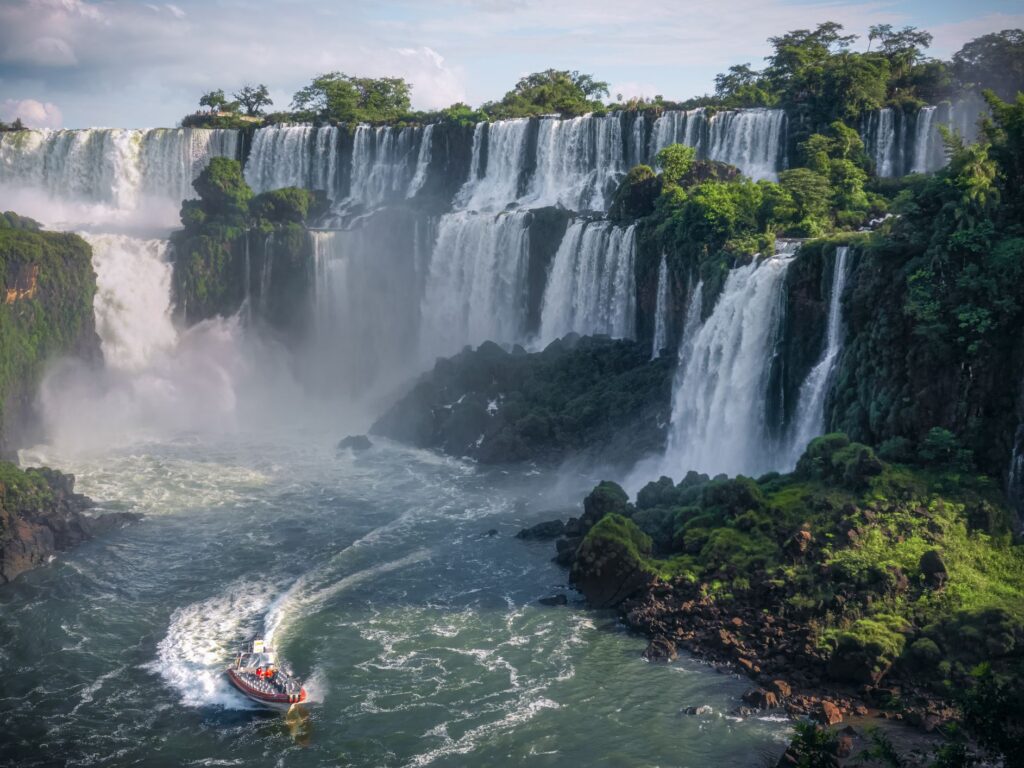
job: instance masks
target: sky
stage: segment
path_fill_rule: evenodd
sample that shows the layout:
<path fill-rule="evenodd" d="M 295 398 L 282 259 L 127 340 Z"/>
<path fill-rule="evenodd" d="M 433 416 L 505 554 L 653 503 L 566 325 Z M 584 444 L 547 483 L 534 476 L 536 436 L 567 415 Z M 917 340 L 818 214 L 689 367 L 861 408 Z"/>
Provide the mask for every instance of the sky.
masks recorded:
<path fill-rule="evenodd" d="M 316 75 L 335 70 L 354 75 L 403 77 L 413 84 L 413 107 L 431 110 L 462 100 L 474 105 L 500 98 L 522 75 L 549 68 L 581 70 L 610 83 L 611 97 L 654 96 L 680 100 L 712 91 L 714 75 L 734 64 L 748 62 L 758 68 L 769 51 L 768 37 L 833 19 L 861 38 L 854 47 L 865 48 L 867 27 L 880 23 L 918 26 L 935 35 L 930 55 L 946 59 L 965 42 L 987 32 L 1024 27 L 1024 0 L 925 0 L 842 2 L 827 0 L 527 0 L 247 0 L 0 0 L 0 121 L 20 117 L 32 127 L 170 127 L 196 108 L 201 93 L 219 87 L 230 93 L 246 84 L 266 83 L 277 109 L 288 108 L 292 94 Z"/>

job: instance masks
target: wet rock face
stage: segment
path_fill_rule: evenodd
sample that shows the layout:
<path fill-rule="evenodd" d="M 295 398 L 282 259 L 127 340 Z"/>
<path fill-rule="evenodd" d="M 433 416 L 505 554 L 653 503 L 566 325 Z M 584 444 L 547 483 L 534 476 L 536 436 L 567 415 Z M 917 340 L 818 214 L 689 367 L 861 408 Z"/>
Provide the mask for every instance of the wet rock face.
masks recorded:
<path fill-rule="evenodd" d="M 44 563 L 56 552 L 66 550 L 112 529 L 140 519 L 139 515 L 128 513 L 111 513 L 92 517 L 85 512 L 94 505 L 87 497 L 74 492 L 74 476 L 44 468 L 23 471 L 5 462 L 0 469 L 0 584 L 8 583 L 24 572 Z"/>
<path fill-rule="evenodd" d="M 536 540 L 541 541 L 555 539 L 562 535 L 565 529 L 565 524 L 560 520 L 553 520 L 536 524 L 536 525 L 520 530 L 515 537 L 525 540 Z"/>

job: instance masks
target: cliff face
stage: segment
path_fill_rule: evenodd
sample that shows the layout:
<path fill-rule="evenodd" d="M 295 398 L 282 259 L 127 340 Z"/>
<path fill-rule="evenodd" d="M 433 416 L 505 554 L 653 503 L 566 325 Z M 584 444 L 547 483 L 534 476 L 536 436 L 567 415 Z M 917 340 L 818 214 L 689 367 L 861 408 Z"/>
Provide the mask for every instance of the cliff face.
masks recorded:
<path fill-rule="evenodd" d="M 82 238 L 72 234 L 37 231 L 35 223 L 6 214 L 0 216 L 0 279 L 2 283 L 0 310 L 0 433 L 0 454 L 10 455 L 17 446 L 32 438 L 35 425 L 34 398 L 47 361 L 59 356 L 73 355 L 89 360 L 98 360 L 101 353 L 94 323 L 93 308 L 96 280 L 91 261 L 91 248 Z"/>
<path fill-rule="evenodd" d="M 113 513 L 93 517 L 84 512 L 93 505 L 88 498 L 74 492 L 75 477 L 45 468 L 22 470 L 7 462 L 0 462 L 0 584 L 8 583 L 22 573 L 43 563 L 56 552 L 68 549 L 94 536 L 138 519 L 138 515 L 127 513 Z"/>

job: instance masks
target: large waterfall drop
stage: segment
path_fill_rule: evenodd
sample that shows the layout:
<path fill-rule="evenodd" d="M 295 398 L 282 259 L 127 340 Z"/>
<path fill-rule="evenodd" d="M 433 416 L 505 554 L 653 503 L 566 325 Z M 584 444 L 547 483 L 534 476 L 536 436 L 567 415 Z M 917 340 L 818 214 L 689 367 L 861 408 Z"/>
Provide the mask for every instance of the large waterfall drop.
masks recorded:
<path fill-rule="evenodd" d="M 731 270 L 712 313 L 696 333 L 677 373 L 677 387 L 673 397 L 672 420 L 663 471 L 670 476 L 680 476 L 691 470 L 714 474 L 723 473 L 756 475 L 779 466 L 769 447 L 765 421 L 768 378 L 781 314 L 784 277 L 793 257 L 783 254 Z"/>
<path fill-rule="evenodd" d="M 339 133 L 337 128 L 329 127 L 316 128 L 308 125 L 275 126 L 258 129 L 253 136 L 252 145 L 245 166 L 245 179 L 255 192 L 262 192 L 292 186 L 324 190 L 332 197 L 337 193 L 336 183 L 339 147 Z"/>
<path fill-rule="evenodd" d="M 842 246 L 837 248 L 833 270 L 826 335 L 826 345 L 821 358 L 810 372 L 801 386 L 790 446 L 790 462 L 793 466 L 802 454 L 810 440 L 822 433 L 824 428 L 824 410 L 827 393 L 842 345 L 842 299 L 848 274 L 847 260 L 849 247 Z"/>
<path fill-rule="evenodd" d="M 606 334 L 620 338 L 631 338 L 634 333 L 635 295 L 634 267 L 635 255 L 635 234 L 633 226 L 621 228 L 604 221 L 577 220 L 570 225 L 555 256 L 543 301 L 539 342 L 545 344 L 569 332 L 584 334 Z"/>
<path fill-rule="evenodd" d="M 668 280 L 668 268 L 666 255 L 663 253 L 660 260 L 656 293 L 655 324 L 652 341 L 652 359 L 659 357 L 667 342 L 668 328 L 669 291 Z"/>
<path fill-rule="evenodd" d="M 649 155 L 653 158 L 659 150 L 673 143 L 683 144 L 696 148 L 698 157 L 732 164 L 753 179 L 775 179 L 782 167 L 782 157 L 784 152 L 786 123 L 784 111 L 775 109 L 726 110 L 709 117 L 703 109 L 684 111 L 668 111 L 657 119 L 653 127 Z"/>
<path fill-rule="evenodd" d="M 467 344 L 475 345 L 487 340 L 505 343 L 522 341 L 525 333 L 527 275 L 529 255 L 529 236 L 525 212 L 486 213 L 466 211 L 446 215 L 440 221 L 436 243 L 431 257 L 422 304 L 421 351 L 429 363 L 435 356 L 452 354 Z"/>
<path fill-rule="evenodd" d="M 97 220 L 114 215 L 137 224 L 142 216 L 162 226 L 175 225 L 181 200 L 196 196 L 191 183 L 214 156 L 238 157 L 238 131 L 231 130 L 182 128 L 145 130 L 101 129 L 47 131 L 25 131 L 0 133 L 0 186 L 8 200 L 7 206 L 47 222 L 75 225 L 96 224 Z M 148 206 L 158 206 L 158 211 L 144 211 Z M 42 199 L 30 199 L 33 194 Z"/>
<path fill-rule="evenodd" d="M 569 119 L 547 118 L 540 120 L 538 130 L 536 167 L 526 201 L 533 206 L 561 205 L 572 210 L 603 210 L 607 207 L 619 176 L 626 171 L 625 145 L 622 134 L 620 117 L 616 115 L 597 117 L 588 115 Z"/>
<path fill-rule="evenodd" d="M 516 119 L 489 123 L 478 123 L 474 132 L 470 178 L 456 197 L 457 208 L 473 210 L 499 210 L 519 198 L 521 180 L 524 173 L 529 119 Z"/>

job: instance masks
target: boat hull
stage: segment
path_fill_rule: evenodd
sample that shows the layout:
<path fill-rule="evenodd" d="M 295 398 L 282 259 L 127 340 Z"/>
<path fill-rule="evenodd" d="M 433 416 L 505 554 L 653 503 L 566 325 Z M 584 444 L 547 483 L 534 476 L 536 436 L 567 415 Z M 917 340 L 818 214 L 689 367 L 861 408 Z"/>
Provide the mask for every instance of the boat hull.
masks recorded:
<path fill-rule="evenodd" d="M 248 685 L 244 679 L 236 673 L 234 669 L 228 668 L 226 672 L 228 678 L 234 687 L 252 701 L 264 707 L 282 711 L 286 711 L 296 704 L 300 704 L 306 701 L 307 695 L 304 688 L 300 688 L 300 693 L 296 695 L 278 694 L 269 694 L 255 689 Z"/>

